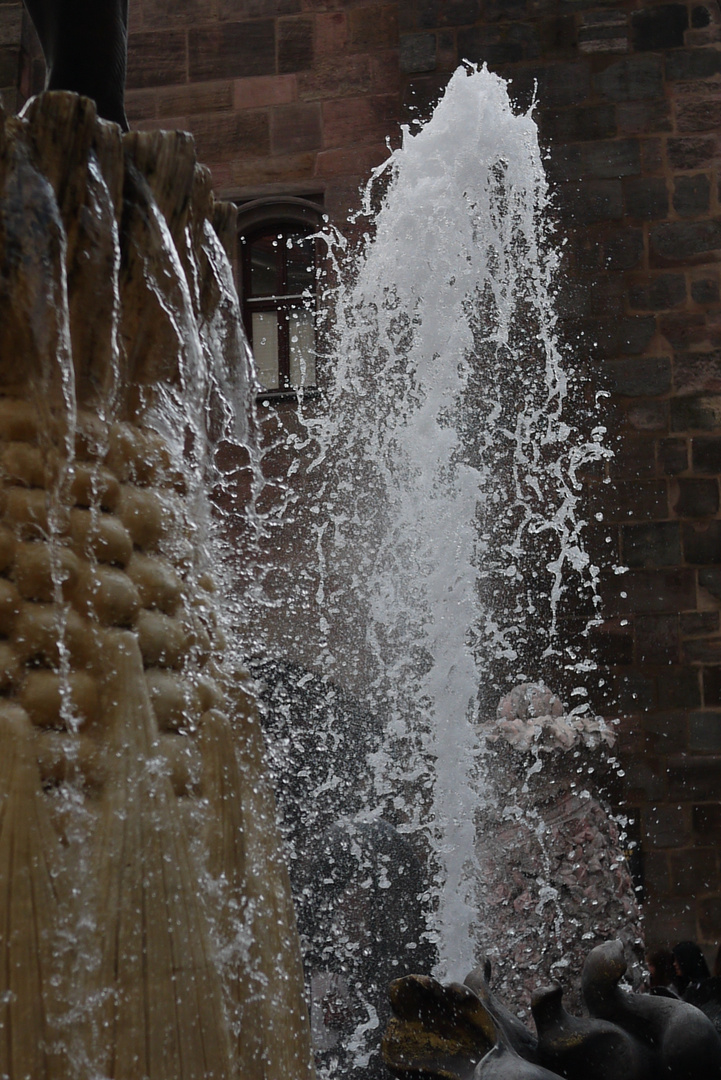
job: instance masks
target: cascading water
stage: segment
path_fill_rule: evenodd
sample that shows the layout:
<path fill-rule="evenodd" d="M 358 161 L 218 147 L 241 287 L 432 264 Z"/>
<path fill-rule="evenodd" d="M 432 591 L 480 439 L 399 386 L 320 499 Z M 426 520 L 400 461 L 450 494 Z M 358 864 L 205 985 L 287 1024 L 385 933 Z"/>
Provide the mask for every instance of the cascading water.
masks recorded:
<path fill-rule="evenodd" d="M 313 1075 L 299 949 L 254 701 L 232 651 L 221 593 L 225 579 L 206 492 L 224 479 L 213 467 L 230 445 L 250 445 L 251 371 L 230 265 L 218 237 L 227 231 L 232 208 L 214 203 L 207 171 L 197 166 L 192 139 L 182 133 L 122 134 L 115 125 L 98 121 L 92 101 L 72 94 L 49 93 L 30 101 L 22 118 L 0 117 L 0 752 L 0 921 L 5 929 L 0 974 L 0 1074 L 6 1077 L 156 1078 L 284 1076 L 306 1080 Z"/>
<path fill-rule="evenodd" d="M 368 230 L 360 251 L 349 253 L 339 235 L 325 235 L 332 267 L 322 304 L 333 327 L 319 361 L 331 384 L 320 416 L 303 409 L 307 432 L 318 448 L 307 478 L 314 482 L 312 514 L 305 538 L 307 561 L 292 590 L 291 609 L 317 611 L 317 676 L 300 672 L 285 699 L 286 719 L 311 678 L 317 698 L 325 690 L 335 699 L 324 720 L 338 742 L 335 815 L 357 857 L 356 883 L 371 890 L 378 856 L 363 857 L 355 828 L 390 827 L 426 869 L 420 889 L 427 923 L 425 939 L 437 949 L 437 974 L 461 980 L 473 965 L 478 923 L 475 814 L 484 792 L 482 739 L 478 721 L 503 688 L 552 669 L 566 681 L 589 662 L 563 655 L 555 633 L 558 604 L 571 588 L 594 605 L 596 570 L 585 551 L 577 511 L 583 467 L 605 456 L 600 427 L 584 439 L 568 418 L 567 377 L 556 335 L 553 295 L 558 262 L 546 216 L 549 196 L 534 119 L 513 111 L 504 81 L 468 65 L 455 72 L 431 120 L 413 133 L 405 128 L 402 146 L 376 171 L 364 196 Z M 339 725 L 337 685 L 349 688 L 379 729 L 368 763 L 360 809 L 343 794 L 352 741 Z M 350 1041 L 358 1067 L 366 1064 L 377 1021 L 378 1000 L 368 993 L 363 1019 Z M 339 919 L 316 969 L 361 946 Z M 322 907 L 324 886 L 302 881 L 295 889 Z M 412 940 L 396 971 L 420 969 Z M 305 813 L 289 800 L 285 813 L 289 832 Z M 281 646 L 287 657 L 298 650 L 297 632 L 290 628 Z M 324 851 L 331 866 L 343 858 L 337 837 Z M 282 757 L 294 737 L 286 723 Z M 330 769 L 323 780 L 323 798 L 334 780 Z M 304 797 L 312 815 L 313 791 Z M 315 727 L 325 749 L 329 738 Z"/>

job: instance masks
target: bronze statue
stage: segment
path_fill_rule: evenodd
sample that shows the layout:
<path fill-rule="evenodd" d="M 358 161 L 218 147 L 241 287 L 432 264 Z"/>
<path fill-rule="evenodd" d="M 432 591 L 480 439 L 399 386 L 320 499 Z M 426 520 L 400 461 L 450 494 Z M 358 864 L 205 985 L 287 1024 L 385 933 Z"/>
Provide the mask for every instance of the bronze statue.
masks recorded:
<path fill-rule="evenodd" d="M 99 117 L 118 123 L 123 130 L 129 130 L 124 108 L 124 94 L 126 71 L 128 0 L 24 0 L 39 37 L 47 65 L 46 89 L 71 91 L 95 100 Z"/>
<path fill-rule="evenodd" d="M 508 1009 L 500 999 L 490 988 L 491 964 L 487 958 L 483 965 L 480 965 L 469 974 L 464 981 L 464 985 L 473 990 L 492 1018 L 498 1029 L 502 1030 L 508 1042 L 518 1055 L 531 1062 L 538 1063 L 538 1041 L 518 1017 Z"/>
<path fill-rule="evenodd" d="M 530 1062 L 518 1055 L 499 1028 L 497 1043 L 481 1062 L 473 1074 L 473 1080 L 558 1080 L 558 1074 L 553 1073 L 541 1066 Z"/>
<path fill-rule="evenodd" d="M 627 993 L 618 986 L 627 968 L 621 941 L 612 941 L 596 947 L 587 957 L 582 974 L 582 988 L 585 1002 L 591 1016 L 613 1022 L 646 1045 L 653 1054 L 658 1055 L 658 1068 L 655 1074 L 665 1076 L 672 1080 L 714 1080 L 721 1077 L 721 1040 L 712 1023 L 706 1015 L 690 1004 L 673 998 Z"/>
<path fill-rule="evenodd" d="M 580 1019 L 571 1015 L 563 1008 L 561 987 L 557 984 L 535 991 L 532 1007 L 538 1040 L 489 988 L 489 967 L 474 970 L 464 984 L 441 985 L 437 980 L 415 975 L 395 981 L 389 989 L 394 1015 L 387 1030 L 383 1047 L 385 1061 L 393 1075 L 409 1080 L 425 1077 L 440 1080 L 655 1080 L 721 1080 L 721 1040 L 710 1020 L 700 1010 L 678 999 L 656 997 L 622 989 L 619 984 L 627 968 L 622 941 L 613 941 L 594 948 L 585 960 L 582 976 L 582 990 L 591 1018 Z"/>
<path fill-rule="evenodd" d="M 580 1019 L 568 1013 L 563 1006 L 561 986 L 557 983 L 535 991 L 532 1001 L 532 1013 L 538 1033 L 539 1060 L 548 1068 L 569 1080 L 651 1080 L 650 1073 L 652 1061 L 641 1043 L 617 1025 L 604 1020 L 584 1018 Z"/>

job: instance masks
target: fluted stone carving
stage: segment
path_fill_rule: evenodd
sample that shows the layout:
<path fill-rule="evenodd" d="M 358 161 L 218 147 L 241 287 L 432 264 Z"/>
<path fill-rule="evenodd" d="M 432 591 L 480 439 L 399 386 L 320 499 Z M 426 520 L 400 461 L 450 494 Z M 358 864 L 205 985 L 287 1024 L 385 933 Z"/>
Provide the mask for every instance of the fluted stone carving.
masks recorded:
<path fill-rule="evenodd" d="M 309 1078 L 312 1071 L 299 953 L 287 878 L 280 857 L 255 705 L 237 671 L 230 671 L 216 588 L 202 561 L 197 522 L 197 449 L 212 376 L 221 391 L 242 387 L 248 371 L 231 270 L 214 225 L 227 234 L 232 212 L 214 202 L 207 172 L 197 165 L 191 138 L 183 133 L 122 134 L 117 126 L 98 120 L 90 100 L 52 92 L 30 102 L 23 116 L 0 123 L 0 948 L 0 1074 L 11 1079 L 102 1075 L 118 1080 Z M 158 430 L 161 399 L 173 401 L 181 431 Z"/>

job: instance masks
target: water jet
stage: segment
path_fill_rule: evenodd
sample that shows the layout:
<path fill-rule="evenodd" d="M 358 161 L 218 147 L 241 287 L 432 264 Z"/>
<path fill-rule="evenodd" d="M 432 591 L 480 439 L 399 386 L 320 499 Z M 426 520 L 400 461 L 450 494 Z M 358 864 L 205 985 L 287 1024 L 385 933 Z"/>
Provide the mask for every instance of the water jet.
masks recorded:
<path fill-rule="evenodd" d="M 416 945 L 435 949 L 434 977 L 461 981 L 493 942 L 494 961 L 513 983 L 526 978 L 526 1009 L 542 963 L 572 966 L 571 944 L 579 962 L 589 943 L 617 933 L 633 943 L 639 939 L 637 903 L 619 846 L 619 829 L 598 796 L 596 781 L 614 736 L 588 704 L 588 658 L 565 651 L 556 632 L 558 609 L 576 603 L 597 612 L 596 569 L 584 548 L 581 475 L 607 456 L 600 419 L 577 412 L 566 353 L 559 342 L 553 301 L 559 258 L 549 220 L 549 195 L 537 131 L 530 113 L 514 113 L 503 79 L 469 65 L 454 73 L 430 122 L 405 131 L 403 143 L 377 171 L 365 196 L 367 235 L 360 251 L 348 252 L 341 237 L 325 233 L 332 271 L 323 299 L 333 324 L 321 342 L 318 369 L 330 372 L 325 408 L 300 411 L 315 451 L 305 479 L 312 496 L 293 539 L 304 569 L 288 585 L 301 625 L 282 623 L 270 646 L 303 666 L 296 692 L 312 677 L 345 689 L 362 703 L 379 736 L 369 751 L 361 809 L 339 790 L 334 809 L 339 821 L 383 822 L 410 844 L 424 873 L 418 902 L 427 927 Z M 494 718 L 497 703 L 517 684 L 520 704 L 542 677 L 573 703 Z M 358 1004 L 356 1069 L 365 1069 L 382 1027 L 373 990 Z M 588 847 L 592 832 L 598 864 L 587 880 L 566 881 L 568 847 Z M 351 723 L 335 722 L 338 774 L 353 751 Z M 339 931 L 324 949 L 354 966 L 355 939 Z M 371 892 L 380 880 L 374 860 L 359 854 L 357 877 Z M 517 748 L 504 736 L 528 724 L 528 743 Z M 315 659 L 301 652 L 309 640 L 319 647 Z M 324 887 L 318 881 L 310 891 L 321 905 Z M 558 818 L 546 812 L 553 801 L 556 782 Z M 561 897 L 575 895 L 566 919 Z M 294 814 L 305 821 L 309 812 L 301 802 Z M 398 967 L 413 963 L 411 947 Z"/>

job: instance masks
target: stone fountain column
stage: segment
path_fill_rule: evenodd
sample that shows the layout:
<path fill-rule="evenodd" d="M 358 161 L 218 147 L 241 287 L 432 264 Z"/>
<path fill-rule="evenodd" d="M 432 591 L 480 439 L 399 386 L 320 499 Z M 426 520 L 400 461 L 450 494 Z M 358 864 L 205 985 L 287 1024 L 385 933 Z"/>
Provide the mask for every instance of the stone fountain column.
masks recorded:
<path fill-rule="evenodd" d="M 129 134 L 97 118 L 89 99 L 53 92 L 31 101 L 23 116 L 0 123 L 0 914 L 0 1074 L 10 1080 L 101 1076 L 119 1080 L 294 1080 L 313 1076 L 297 936 L 253 698 L 228 661 L 216 586 L 203 561 L 197 510 L 202 494 L 186 459 L 194 457 L 212 364 L 229 385 L 248 371 L 230 268 L 218 238 L 229 221 L 228 209 L 213 202 L 207 172 L 197 165 L 191 138 L 181 133 Z M 162 399 L 174 400 L 182 431 L 158 433 Z"/>

